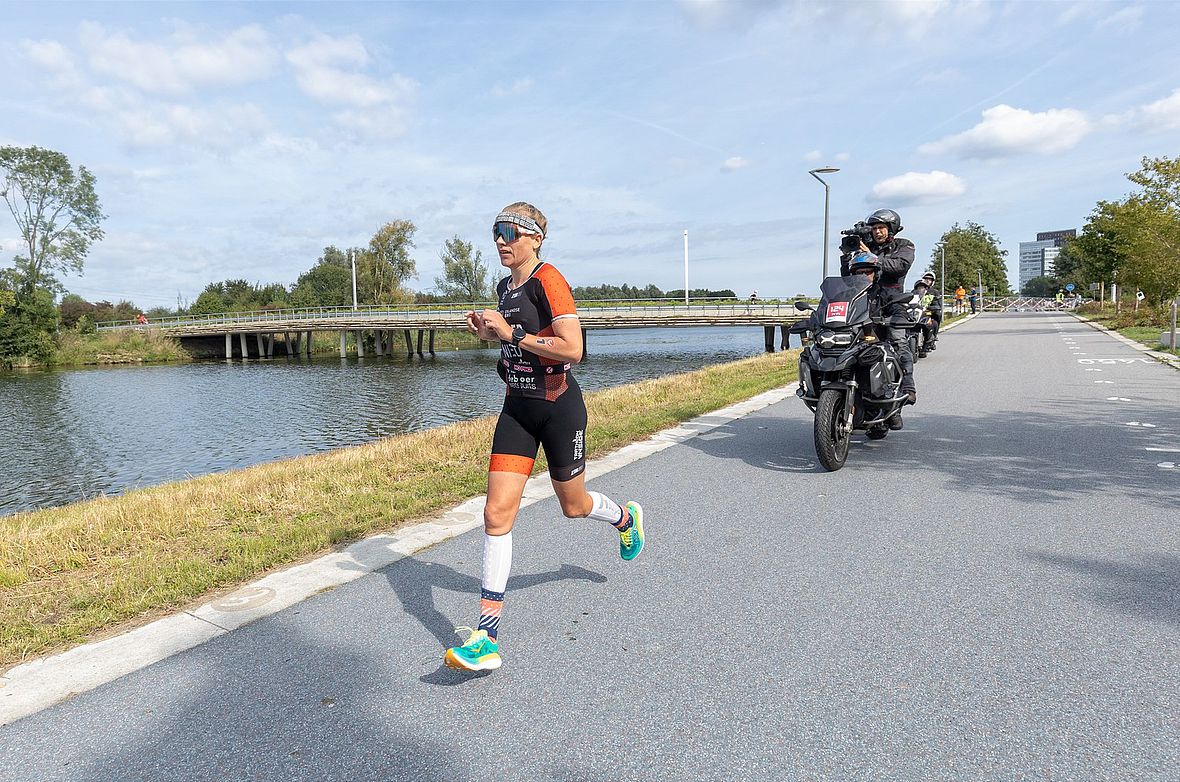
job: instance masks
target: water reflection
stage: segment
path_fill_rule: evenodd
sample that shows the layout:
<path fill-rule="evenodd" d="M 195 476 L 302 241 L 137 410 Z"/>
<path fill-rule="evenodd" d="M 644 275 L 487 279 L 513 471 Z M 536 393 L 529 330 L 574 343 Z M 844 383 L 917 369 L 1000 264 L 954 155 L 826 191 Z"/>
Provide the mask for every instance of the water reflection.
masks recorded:
<path fill-rule="evenodd" d="M 171 366 L 143 366 L 0 374 L 0 406 L 6 422 L 0 442 L 0 514 L 66 503 L 88 497 L 345 446 L 498 412 L 504 387 L 495 371 L 496 350 L 464 350 L 423 357 L 279 359 L 245 363 L 206 362 Z M 762 328 L 603 330 L 589 333 L 589 360 L 574 370 L 580 385 L 587 391 L 680 372 L 756 354 L 762 350 Z"/>

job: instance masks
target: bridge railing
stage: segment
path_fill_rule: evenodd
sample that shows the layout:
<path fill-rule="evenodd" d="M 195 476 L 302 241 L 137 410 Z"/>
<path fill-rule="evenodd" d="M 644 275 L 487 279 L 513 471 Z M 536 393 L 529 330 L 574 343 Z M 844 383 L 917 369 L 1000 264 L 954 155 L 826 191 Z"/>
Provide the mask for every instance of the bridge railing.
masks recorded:
<path fill-rule="evenodd" d="M 157 328 L 161 329 L 211 325 L 310 321 L 337 318 L 376 317 L 403 317 L 410 319 L 440 315 L 459 314 L 475 309 L 494 308 L 495 302 L 479 302 L 388 305 L 360 305 L 355 309 L 349 306 L 271 309 L 240 312 L 182 315 L 154 319 L 143 325 L 134 320 L 108 321 L 97 324 L 99 330 L 130 328 Z M 794 312 L 793 299 L 776 299 L 751 301 L 731 298 L 698 298 L 686 303 L 682 300 L 654 300 L 650 299 L 620 300 L 584 300 L 577 303 L 579 310 L 627 312 L 633 311 L 656 312 L 698 312 L 702 310 L 729 312 L 736 314 Z"/>

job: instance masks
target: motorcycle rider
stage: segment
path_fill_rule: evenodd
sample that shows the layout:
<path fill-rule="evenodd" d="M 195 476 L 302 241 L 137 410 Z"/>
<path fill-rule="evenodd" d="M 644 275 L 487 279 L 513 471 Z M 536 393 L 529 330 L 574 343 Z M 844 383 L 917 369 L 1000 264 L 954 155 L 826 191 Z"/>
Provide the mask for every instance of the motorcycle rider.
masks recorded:
<path fill-rule="evenodd" d="M 930 310 L 930 324 L 924 324 L 925 338 L 919 357 L 924 357 L 928 351 L 935 350 L 939 331 L 943 317 L 943 308 L 941 298 L 931 292 L 936 279 L 933 272 L 926 272 L 914 286 L 913 294 L 919 297 L 924 310 Z"/>
<path fill-rule="evenodd" d="M 868 293 L 870 316 L 886 321 L 895 316 L 908 317 L 907 306 L 911 299 L 911 295 L 897 288 L 883 285 L 881 281 L 884 277 L 883 264 L 877 256 L 869 252 L 861 252 L 852 255 L 846 262 L 842 261 L 842 267 L 847 269 L 847 275 L 866 275 L 871 283 Z M 909 352 L 908 339 L 905 329 L 884 323 L 878 326 L 879 337 L 890 343 L 897 353 L 903 373 L 899 390 L 908 394 L 908 404 L 914 404 L 916 396 L 912 372 L 912 357 Z M 891 431 L 904 428 L 900 410 L 886 422 Z M 907 374 L 899 345 L 905 345 L 905 354 L 909 359 L 910 370 Z"/>
<path fill-rule="evenodd" d="M 861 240 L 858 253 L 844 252 L 841 256 L 841 276 L 849 276 L 853 259 L 863 253 L 871 254 L 878 260 L 879 268 L 874 285 L 893 296 L 899 295 L 903 301 L 908 300 L 903 288 L 905 277 L 915 258 L 915 247 L 911 241 L 896 236 L 903 230 L 900 216 L 896 211 L 889 209 L 877 209 L 864 220 L 872 234 L 867 245 Z M 884 337 L 894 346 L 903 372 L 900 390 L 908 395 L 908 404 L 916 404 L 917 394 L 913 374 L 914 362 L 905 328 L 889 327 Z"/>

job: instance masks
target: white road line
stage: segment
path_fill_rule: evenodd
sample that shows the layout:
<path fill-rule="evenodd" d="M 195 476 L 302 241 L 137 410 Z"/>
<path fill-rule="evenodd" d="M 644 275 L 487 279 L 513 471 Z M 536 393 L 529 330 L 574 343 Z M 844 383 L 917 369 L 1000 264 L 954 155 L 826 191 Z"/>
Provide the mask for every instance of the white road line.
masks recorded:
<path fill-rule="evenodd" d="M 1180 448 L 1151 447 L 1146 447 L 1145 450 L 1149 452 L 1177 453 L 1180 453 Z"/>

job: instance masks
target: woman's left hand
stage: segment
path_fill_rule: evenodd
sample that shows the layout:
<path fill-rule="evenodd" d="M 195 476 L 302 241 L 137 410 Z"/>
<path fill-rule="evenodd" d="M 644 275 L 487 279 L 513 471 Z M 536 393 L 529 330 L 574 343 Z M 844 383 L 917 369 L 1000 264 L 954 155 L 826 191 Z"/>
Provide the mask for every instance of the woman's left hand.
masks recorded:
<path fill-rule="evenodd" d="M 507 323 L 503 316 L 498 310 L 490 309 L 484 309 L 481 314 L 484 327 L 490 332 L 494 332 L 498 338 L 504 341 L 511 341 L 512 329 Z"/>

